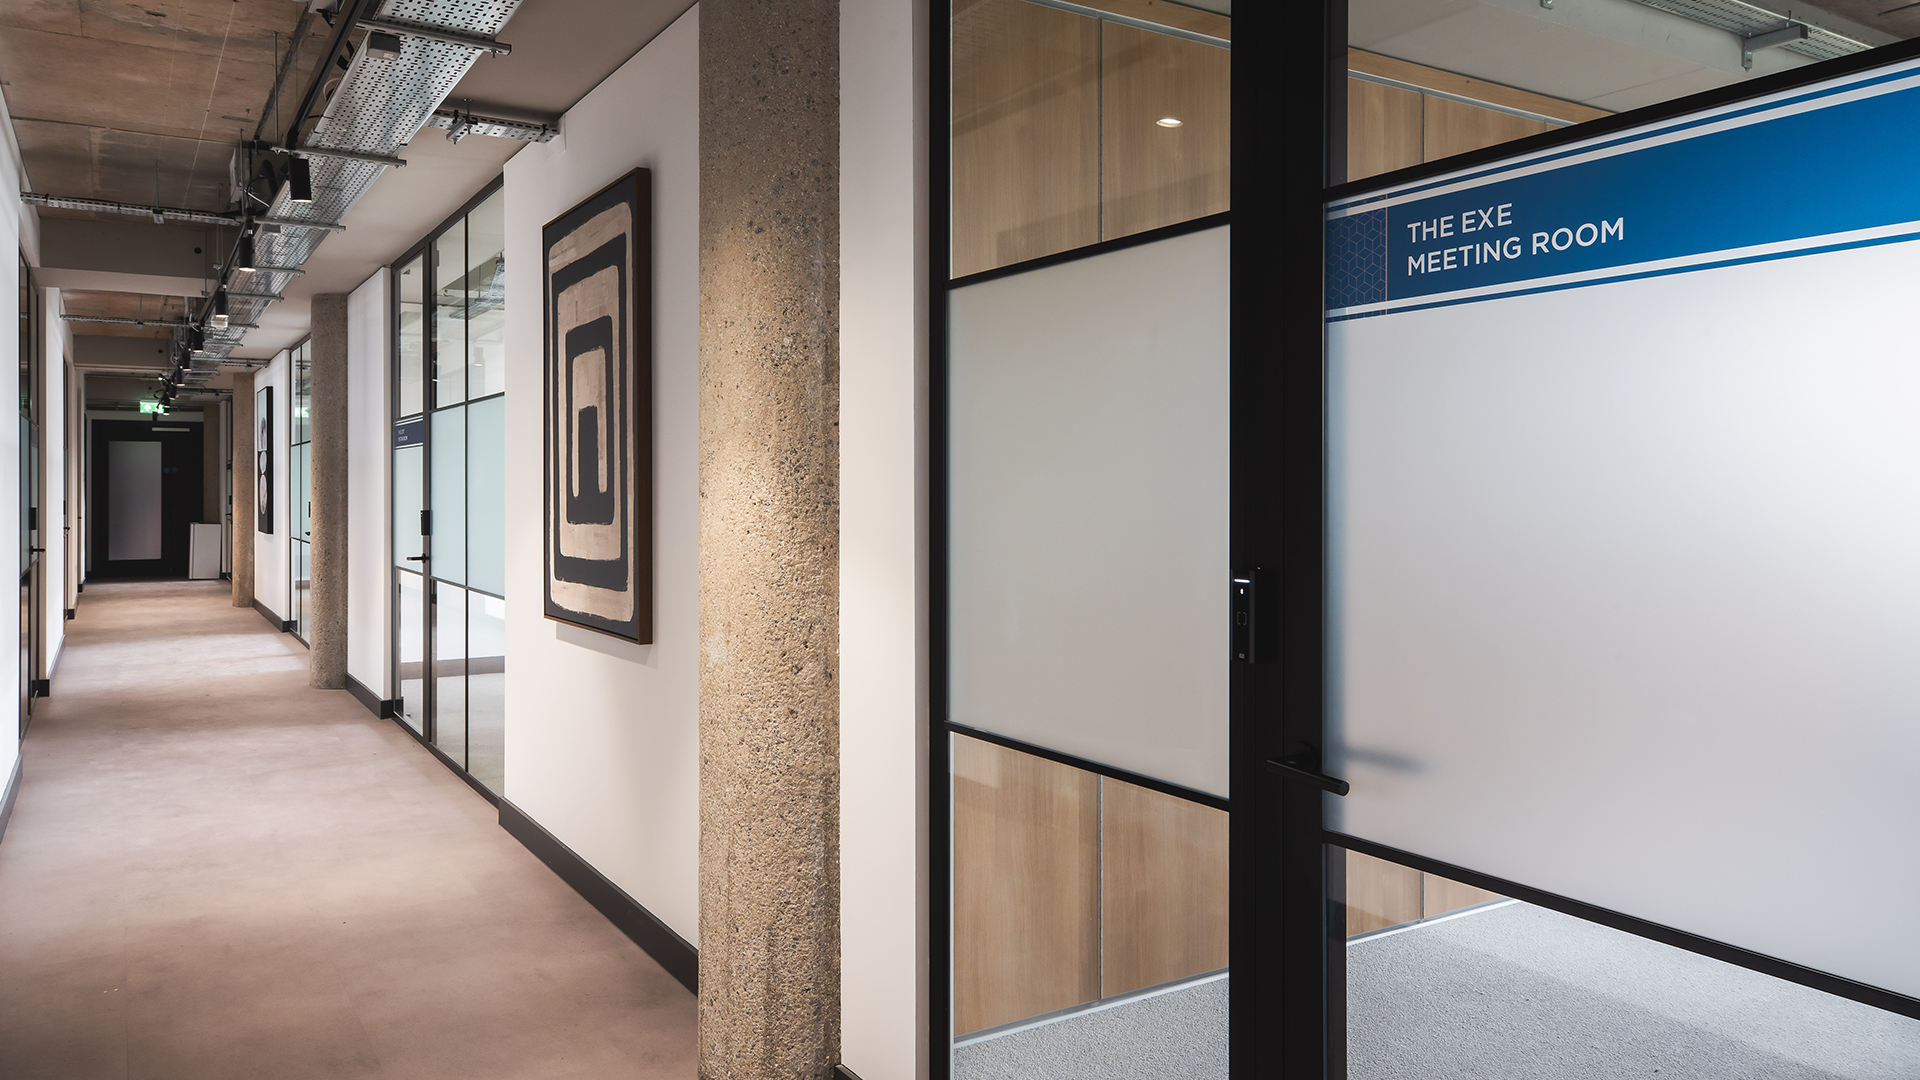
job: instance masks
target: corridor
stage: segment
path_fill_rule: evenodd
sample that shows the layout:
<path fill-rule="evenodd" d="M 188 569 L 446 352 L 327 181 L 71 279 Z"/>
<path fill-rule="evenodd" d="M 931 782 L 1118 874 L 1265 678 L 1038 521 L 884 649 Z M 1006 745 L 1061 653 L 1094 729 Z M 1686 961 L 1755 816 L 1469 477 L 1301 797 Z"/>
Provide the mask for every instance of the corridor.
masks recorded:
<path fill-rule="evenodd" d="M 231 607 L 225 582 L 89 583 L 47 700 L 35 702 L 18 802 L 0 850 L 0 1078 L 64 1078 L 459 1077 L 463 1080 L 693 1076 L 694 997 L 497 825 L 496 810 L 390 720 L 376 719 L 345 692 L 308 689 L 305 648 L 249 610 Z"/>

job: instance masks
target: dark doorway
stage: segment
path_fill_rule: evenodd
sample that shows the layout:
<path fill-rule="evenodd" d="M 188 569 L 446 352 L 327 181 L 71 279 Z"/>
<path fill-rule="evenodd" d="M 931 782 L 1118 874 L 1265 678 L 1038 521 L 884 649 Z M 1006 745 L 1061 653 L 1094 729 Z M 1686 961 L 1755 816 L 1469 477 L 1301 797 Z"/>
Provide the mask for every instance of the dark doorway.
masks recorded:
<path fill-rule="evenodd" d="M 161 421 L 157 422 L 95 421 L 92 425 L 92 488 L 89 496 L 95 524 L 89 533 L 94 577 L 184 577 L 187 571 L 190 524 L 197 520 L 202 510 L 202 425 Z"/>

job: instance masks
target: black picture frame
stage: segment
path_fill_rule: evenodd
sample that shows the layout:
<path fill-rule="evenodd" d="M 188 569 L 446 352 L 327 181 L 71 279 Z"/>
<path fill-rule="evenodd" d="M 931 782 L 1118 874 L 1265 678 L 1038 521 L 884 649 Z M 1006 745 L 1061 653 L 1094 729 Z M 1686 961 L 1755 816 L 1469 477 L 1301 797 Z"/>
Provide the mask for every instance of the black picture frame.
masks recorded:
<path fill-rule="evenodd" d="M 257 531 L 264 534 L 274 534 L 274 453 L 273 388 L 269 386 L 256 391 L 256 487 Z"/>
<path fill-rule="evenodd" d="M 543 320 L 543 600 L 546 617 L 641 644 L 653 643 L 652 532 L 651 171 L 636 168 L 545 225 L 542 238 Z"/>

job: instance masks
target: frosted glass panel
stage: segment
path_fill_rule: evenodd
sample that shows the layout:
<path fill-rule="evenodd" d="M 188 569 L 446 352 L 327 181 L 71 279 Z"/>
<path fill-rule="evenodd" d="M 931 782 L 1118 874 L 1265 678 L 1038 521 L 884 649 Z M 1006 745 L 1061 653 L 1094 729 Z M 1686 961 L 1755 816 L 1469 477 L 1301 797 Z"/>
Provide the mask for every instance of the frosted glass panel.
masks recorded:
<path fill-rule="evenodd" d="M 1920 995 L 1920 931 L 1902 917 L 1920 891 L 1913 825 L 1920 820 L 1920 422 L 1920 356 L 1912 345 L 1912 284 L 1920 274 L 1920 198 L 1911 143 L 1883 136 L 1920 121 L 1911 60 L 1698 115 L 1681 116 L 1497 167 L 1343 200 L 1329 209 L 1328 345 L 1330 769 L 1352 782 L 1352 795 L 1327 804 L 1343 831 L 1902 994 Z M 1786 190 L 1805 211 L 1784 215 L 1718 213 Z"/>
<path fill-rule="evenodd" d="M 469 405 L 467 501 L 469 562 L 467 584 L 492 593 L 504 595 L 505 447 L 505 397 L 495 397 Z"/>
<path fill-rule="evenodd" d="M 156 441 L 127 441 L 113 440 L 108 442 L 108 560 L 156 560 L 162 557 L 162 465 L 161 444 Z"/>
<path fill-rule="evenodd" d="M 423 554 L 424 546 L 420 530 L 420 513 L 424 506 L 423 476 L 425 448 L 416 441 L 409 445 L 398 447 L 393 451 L 393 558 L 397 566 L 418 569 L 422 564 L 416 557 Z M 412 422 L 411 430 L 415 439 L 421 422 L 417 420 Z"/>
<path fill-rule="evenodd" d="M 1227 794 L 1228 534 L 1228 228 L 1221 227 L 954 290 L 950 347 L 951 717 L 961 723 L 1221 795 Z"/>
<path fill-rule="evenodd" d="M 435 578 L 459 582 L 466 581 L 465 408 L 456 407 L 431 414 L 429 434 L 431 442 L 431 573 Z"/>

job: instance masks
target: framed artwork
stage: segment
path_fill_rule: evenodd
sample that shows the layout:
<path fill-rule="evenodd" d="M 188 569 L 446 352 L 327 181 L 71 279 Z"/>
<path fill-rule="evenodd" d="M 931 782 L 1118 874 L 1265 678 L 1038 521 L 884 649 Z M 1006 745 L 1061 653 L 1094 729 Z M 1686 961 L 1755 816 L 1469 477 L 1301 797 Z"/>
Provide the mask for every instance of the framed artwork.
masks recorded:
<path fill-rule="evenodd" d="M 274 532 L 273 432 L 273 388 L 269 386 L 259 390 L 256 395 L 256 488 L 257 532 L 269 534 Z"/>
<path fill-rule="evenodd" d="M 546 617 L 644 644 L 652 642 L 651 339 L 651 172 L 643 169 L 631 172 L 546 225 L 543 232 L 544 410 L 544 600 Z"/>

